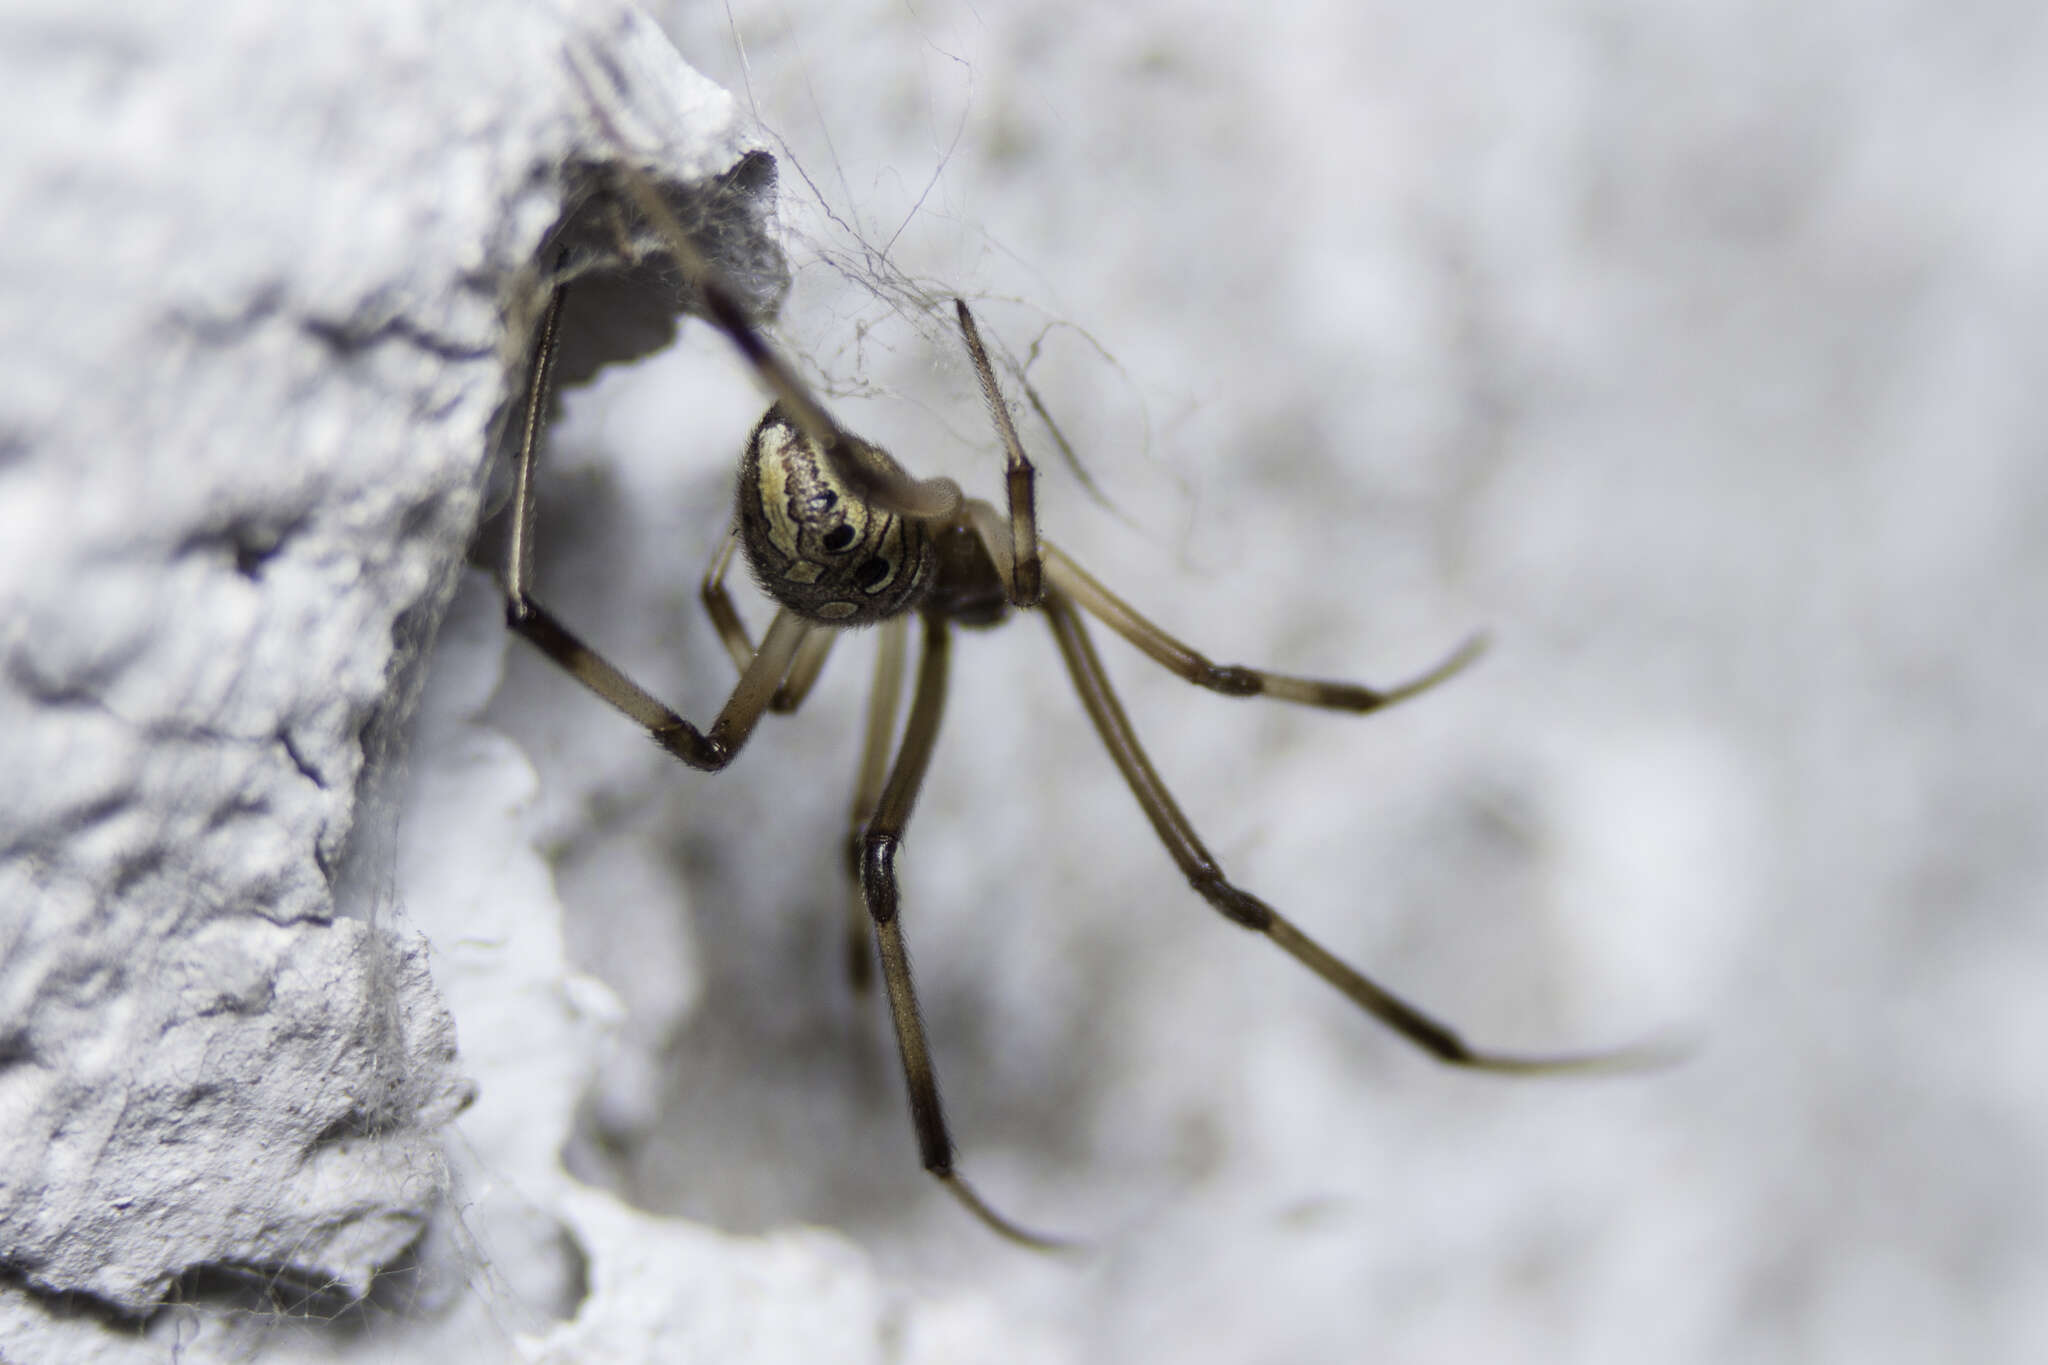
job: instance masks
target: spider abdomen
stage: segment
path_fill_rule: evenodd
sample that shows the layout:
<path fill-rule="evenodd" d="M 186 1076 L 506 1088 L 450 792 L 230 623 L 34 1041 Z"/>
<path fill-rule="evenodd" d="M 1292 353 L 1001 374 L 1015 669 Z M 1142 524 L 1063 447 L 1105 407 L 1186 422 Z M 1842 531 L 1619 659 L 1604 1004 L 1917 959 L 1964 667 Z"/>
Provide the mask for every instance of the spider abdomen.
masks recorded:
<path fill-rule="evenodd" d="M 916 603 L 929 585 L 935 556 L 928 534 L 920 523 L 873 506 L 839 480 L 819 446 L 777 404 L 769 409 L 751 435 L 739 470 L 736 516 L 747 559 L 762 589 L 779 603 L 806 619 L 825 624 L 851 626 L 871 624 L 897 616 Z M 849 438 L 856 460 L 901 475 L 900 467 L 884 450 L 857 438 Z"/>

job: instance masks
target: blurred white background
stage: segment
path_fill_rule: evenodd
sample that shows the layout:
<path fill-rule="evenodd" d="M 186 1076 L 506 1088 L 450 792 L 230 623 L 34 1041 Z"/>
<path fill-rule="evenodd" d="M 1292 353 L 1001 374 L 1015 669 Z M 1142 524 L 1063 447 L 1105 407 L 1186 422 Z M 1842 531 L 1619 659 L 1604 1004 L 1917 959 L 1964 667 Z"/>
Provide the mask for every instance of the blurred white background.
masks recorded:
<path fill-rule="evenodd" d="M 850 999 L 839 964 L 839 852 L 868 648 L 843 644 L 817 697 L 716 779 L 679 771 L 542 661 L 517 648 L 493 718 L 541 767 L 537 834 L 555 854 L 579 955 L 629 1000 L 636 1044 L 592 1103 L 578 1165 L 646 1206 L 745 1230 L 812 1221 L 846 1229 L 902 1284 L 986 1302 L 985 1359 L 1223 1362 L 2029 1360 L 2048 1352 L 2048 866 L 2043 614 L 2048 567 L 2048 11 L 2024 1 L 1810 5 L 1374 0 L 1359 5 L 818 3 L 682 5 L 661 16 L 688 60 L 744 100 L 777 139 L 798 275 L 783 336 L 841 394 L 841 416 L 909 464 L 997 496 L 1000 461 L 946 315 L 899 317 L 863 282 L 962 292 L 1030 376 L 1112 506 L 1093 500 L 1035 422 L 1043 530 L 1146 612 L 1219 659 L 1384 682 L 1420 670 L 1475 626 L 1495 633 L 1483 665 L 1438 693 L 1363 721 L 1197 693 L 1097 632 L 1141 735 L 1227 869 L 1337 951 L 1491 1046 L 1546 1050 L 1687 1029 L 1698 1050 L 1668 1072 L 1598 1081 L 1487 1079 L 1434 1067 L 1186 890 L 1096 744 L 1039 622 L 960 641 L 940 757 L 905 849 L 908 929 L 965 1170 L 1006 1213 L 1096 1242 L 1078 1264 L 1017 1252 L 976 1227 L 921 1175 L 880 1008 Z M 731 673 L 694 601 L 759 393 L 720 347 L 697 338 L 570 401 L 543 492 L 543 595 L 648 684 L 708 718 Z"/>

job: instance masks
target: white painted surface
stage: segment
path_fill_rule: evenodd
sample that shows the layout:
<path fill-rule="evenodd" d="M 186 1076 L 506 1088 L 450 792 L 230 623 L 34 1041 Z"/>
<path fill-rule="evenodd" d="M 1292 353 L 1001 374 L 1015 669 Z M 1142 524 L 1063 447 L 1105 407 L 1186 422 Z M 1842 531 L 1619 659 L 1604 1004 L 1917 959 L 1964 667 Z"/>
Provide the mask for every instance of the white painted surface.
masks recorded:
<path fill-rule="evenodd" d="M 835 210 L 911 275 L 978 298 L 983 330 L 1021 354 L 1050 315 L 1088 329 L 1120 371 L 1062 332 L 1033 378 L 1139 535 L 1093 507 L 1046 451 L 1045 529 L 1122 593 L 1222 659 L 1394 678 L 1485 625 L 1497 648 L 1471 675 L 1397 713 L 1359 722 L 1201 696 L 1104 643 L 1137 725 L 1227 867 L 1336 947 L 1492 1044 L 1535 1047 L 1624 1040 L 1669 1023 L 1698 1030 L 1699 1054 L 1669 1074 L 1598 1084 L 1519 1084 L 1442 1074 L 1187 894 L 1095 745 L 1038 624 L 963 643 L 934 779 L 906 845 L 907 923 L 966 1169 L 1008 1213 L 1103 1242 L 1080 1268 L 1020 1255 L 984 1237 L 919 1175 L 885 1030 L 846 999 L 837 968 L 837 847 L 866 654 L 843 647 L 813 706 L 717 779 L 673 772 L 531 660 L 515 659 L 493 716 L 532 747 L 576 922 L 627 942 L 605 868 L 662 866 L 687 893 L 696 1010 L 675 1036 L 657 1109 L 614 1100 L 622 1189 L 744 1229 L 820 1220 L 851 1231 L 902 1284 L 983 1293 L 1079 1361 L 2031 1360 L 2048 1345 L 2048 1103 L 2042 1099 L 2043 855 L 2043 400 L 2048 33 L 2036 7 L 1556 4 L 693 6 L 672 16 L 681 44 L 786 137 Z M 715 344 L 574 408 L 560 445 L 563 604 L 697 715 L 721 699 L 730 672 L 689 598 L 727 496 L 720 481 L 760 401 Z M 854 246 L 790 191 L 784 210 L 802 229 L 790 335 L 830 375 L 886 391 L 838 410 L 914 467 L 995 494 L 998 458 L 943 311 L 916 337 L 816 259 Z M 668 976 L 627 964 L 625 998 Z"/>
<path fill-rule="evenodd" d="M 1561 3 L 1320 7 L 691 7 L 673 30 L 694 63 L 756 103 L 839 213 L 910 274 L 975 297 L 985 332 L 1021 354 L 1049 318 L 1083 326 L 1115 366 L 1063 329 L 1032 377 L 1136 532 L 1088 502 L 1037 433 L 1046 532 L 1160 621 L 1224 659 L 1395 678 L 1484 624 L 1497 648 L 1474 674 L 1398 712 L 1360 722 L 1201 696 L 1105 643 L 1139 729 L 1226 866 L 1336 948 L 1492 1044 L 1546 1047 L 1694 1026 L 1700 1052 L 1671 1073 L 1595 1085 L 1492 1082 L 1430 1068 L 1185 892 L 1090 737 L 1037 624 L 962 642 L 938 767 L 907 844 L 907 922 L 966 1169 L 1006 1212 L 1098 1241 L 1078 1264 L 1028 1256 L 988 1239 L 919 1174 L 886 1030 L 840 980 L 838 850 L 866 651 L 844 645 L 814 703 L 715 779 L 681 771 L 526 649 L 507 649 L 481 579 L 458 594 L 411 752 L 392 913 L 423 933 L 478 1102 L 455 1131 L 451 1274 L 365 1335 L 175 1309 L 106 1358 L 227 1355 L 658 1360 L 2032 1360 L 2048 1342 L 2041 837 L 2042 369 L 2043 21 L 2024 3 L 1797 13 L 1755 4 L 1619 8 Z M 731 677 L 693 596 L 759 396 L 722 348 L 693 335 L 661 366 L 573 401 L 548 458 L 543 595 L 644 682 L 708 717 Z M 118 307 L 139 285 L 267 277 L 95 211 L 5 255 L 11 430 L 108 430 L 133 405 L 161 451 L 226 453 L 245 400 L 143 365 Z M 784 212 L 801 231 L 789 338 L 850 395 L 841 415 L 910 464 L 993 494 L 998 461 L 943 315 L 917 336 L 835 276 L 856 239 L 811 211 L 788 162 Z M 378 428 L 335 417 L 293 439 L 403 502 L 396 448 L 470 462 L 503 371 L 480 356 L 473 381 Z M 46 593 L 87 630 L 37 629 L 39 670 L 120 702 L 238 698 L 225 642 L 121 690 L 101 687 L 95 632 L 132 609 L 82 576 Z M 151 836 L 317 907 L 322 807 L 278 804 L 250 840 Z M 185 173 L 211 243 L 246 214 L 295 212 L 279 274 L 354 300 L 364 272 L 290 269 L 343 218 Z M 177 505 L 178 488 L 131 478 L 134 500 L 0 496 L 10 573 L 56 573 L 16 551 L 110 507 Z M 434 125 L 336 44 L 297 42 L 271 84 L 348 91 L 400 132 Z M 282 652 L 340 763 L 382 667 L 336 672 L 305 647 Z M 86 740 L 8 760 L 56 810 L 95 810 L 96 752 Z M 589 1090 L 574 1166 L 656 1213 L 700 1216 L 737 1237 L 637 1214 L 558 1175 L 552 1157 L 604 1034 L 618 1045 Z M 13 1355 L 69 1360 L 90 1321 L 20 1315 Z M 455 218 L 416 256 L 441 261 L 492 238 Z M 539 114 L 516 62 L 459 63 Z M 143 167 L 175 165 L 141 118 L 117 125 Z M 589 1297 L 567 1312 L 564 1229 L 587 1258 Z M 529 153 L 481 115 L 473 137 L 505 166 Z M 492 344 L 489 290 L 460 322 Z M 48 380 L 74 354 L 104 382 Z M 64 164 L 58 135 L 9 148 Z"/>

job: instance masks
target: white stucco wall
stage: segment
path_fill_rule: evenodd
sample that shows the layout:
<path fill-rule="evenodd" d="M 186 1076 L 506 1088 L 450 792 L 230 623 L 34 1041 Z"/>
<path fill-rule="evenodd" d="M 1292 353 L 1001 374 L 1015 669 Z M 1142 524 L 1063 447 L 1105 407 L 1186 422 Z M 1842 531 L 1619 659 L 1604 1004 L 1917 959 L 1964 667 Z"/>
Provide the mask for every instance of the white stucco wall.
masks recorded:
<path fill-rule="evenodd" d="M 560 80 L 563 33 L 630 35 L 606 7 L 366 10 L 10 18 L 9 232 L 0 552 L 8 665 L 0 1113 L 68 1084 L 138 1134 L 190 1131 L 211 1065 L 261 1055 L 239 1097 L 319 1137 L 314 1162 L 243 1163 L 270 1246 L 308 1226 L 340 1297 L 379 1284 L 368 1312 L 259 1313 L 221 1287 L 128 1329 L 11 1281 L 0 1294 L 6 1360 L 333 1357 L 594 1360 L 2031 1360 L 2046 1342 L 2042 1068 L 2041 608 L 2043 271 L 2044 22 L 2022 3 L 1788 13 L 1752 3 L 1622 8 L 1560 3 L 1281 8 L 687 7 L 664 17 L 687 57 L 761 120 L 709 134 L 728 157 L 757 135 L 779 154 L 795 281 L 782 333 L 855 429 L 993 496 L 997 456 L 944 314 L 894 319 L 884 302 L 961 293 L 1030 376 L 1115 507 L 1103 510 L 1031 425 L 1046 532 L 1143 609 L 1221 658 L 1370 680 L 1402 676 L 1481 625 L 1494 652 L 1444 692 L 1362 722 L 1200 695 L 1104 641 L 1135 722 L 1226 867 L 1339 951 L 1495 1046 L 1599 1044 L 1675 1023 L 1700 1039 L 1687 1065 L 1627 1081 L 1511 1083 L 1433 1068 L 1186 892 L 1096 746 L 1036 622 L 961 642 L 939 762 L 905 850 L 908 928 L 965 1169 L 1006 1212 L 1093 1241 L 1080 1260 L 1035 1258 L 988 1238 L 920 1175 L 885 1026 L 840 977 L 838 850 L 866 653 L 844 645 L 814 702 L 716 778 L 683 772 L 503 630 L 485 577 L 453 576 L 508 365 L 501 307 L 555 212 L 553 174 L 590 137 Z M 666 358 L 569 398 L 543 483 L 542 591 L 590 639 L 696 718 L 722 700 L 731 671 L 693 600 L 759 394 L 721 345 L 690 330 Z M 135 1229 L 133 1214 L 15 1199 L 9 1242 L 139 1305 L 191 1244 L 151 1232 L 110 1257 L 64 1228 Z M 401 765 L 353 818 L 362 740 L 416 608 L 455 587 Z M 714 99 L 639 40 L 634 125 L 676 149 Z M 186 1234 L 234 1226 L 229 1202 L 148 1152 L 158 1207 Z M 0 1170 L 10 1193 L 67 1151 L 134 1152 L 28 1138 Z M 53 1052 L 36 1003 L 50 980 L 78 980 Z M 242 1051 L 144 1027 L 176 1005 Z M 281 1150 L 246 1124 L 207 1159 Z M 369 1279 L 423 1225 L 418 1267 Z"/>

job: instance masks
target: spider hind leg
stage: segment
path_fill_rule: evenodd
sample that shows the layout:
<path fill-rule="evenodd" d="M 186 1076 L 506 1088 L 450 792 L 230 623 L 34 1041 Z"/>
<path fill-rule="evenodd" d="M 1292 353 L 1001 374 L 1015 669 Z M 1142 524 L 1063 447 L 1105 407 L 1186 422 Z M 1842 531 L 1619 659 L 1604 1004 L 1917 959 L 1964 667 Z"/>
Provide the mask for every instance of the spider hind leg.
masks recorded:
<path fill-rule="evenodd" d="M 886 782 L 860 836 L 859 887 L 870 920 L 903 1071 L 922 1164 L 977 1219 L 1006 1239 L 1040 1249 L 1056 1249 L 1069 1243 L 1028 1230 L 1006 1218 L 985 1202 L 954 1168 L 954 1147 L 944 1112 L 902 926 L 895 863 L 902 836 L 929 767 L 945 701 L 950 649 L 950 627 L 943 615 L 925 613 L 923 651 L 900 747 Z"/>
<path fill-rule="evenodd" d="M 1447 1065 L 1506 1074 L 1531 1074 L 1635 1069 L 1669 1059 L 1671 1049 L 1656 1045 L 1597 1052 L 1534 1056 L 1483 1051 L 1470 1046 L 1456 1031 L 1413 1006 L 1336 957 L 1264 901 L 1230 882 L 1173 798 L 1139 742 L 1085 629 L 1078 606 L 1064 591 L 1071 562 L 1051 551 L 1047 562 L 1054 571 L 1042 604 L 1074 686 L 1094 727 L 1164 846 L 1192 887 L 1227 920 L 1263 935 L 1350 999 L 1357 1006 L 1415 1046 Z M 1430 685 L 1461 665 L 1465 650 L 1409 688 Z"/>

